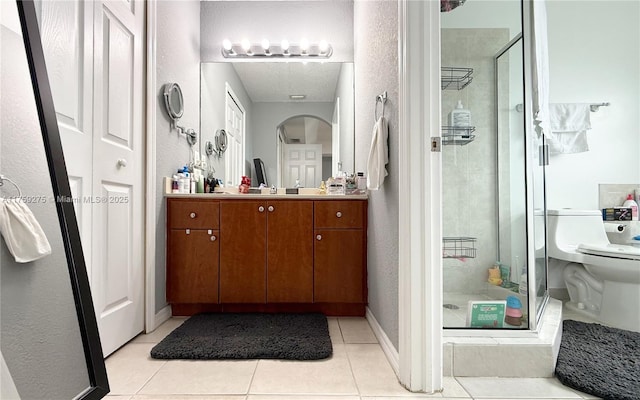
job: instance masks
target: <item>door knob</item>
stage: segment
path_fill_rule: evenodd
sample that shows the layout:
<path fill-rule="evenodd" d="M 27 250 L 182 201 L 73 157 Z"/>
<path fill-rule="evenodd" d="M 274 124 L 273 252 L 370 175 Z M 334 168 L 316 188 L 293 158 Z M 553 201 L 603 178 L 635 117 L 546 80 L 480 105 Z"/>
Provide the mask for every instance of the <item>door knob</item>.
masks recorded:
<path fill-rule="evenodd" d="M 269 206 L 268 209 L 269 212 L 273 212 L 274 211 L 274 207 L 273 206 Z"/>
<path fill-rule="evenodd" d="M 263 206 L 259 206 L 258 211 L 261 213 L 265 211 L 263 210 L 265 210 Z"/>
<path fill-rule="evenodd" d="M 337 219 L 338 218 L 341 218 L 342 216 L 342 214 L 339 210 L 336 214 Z"/>
<path fill-rule="evenodd" d="M 322 240 L 322 235 L 318 234 L 316 237 L 316 238 L 318 241 Z"/>
<path fill-rule="evenodd" d="M 128 166 L 127 165 L 127 160 L 125 159 L 118 159 L 117 164 L 117 165 L 119 168 L 124 167 Z"/>

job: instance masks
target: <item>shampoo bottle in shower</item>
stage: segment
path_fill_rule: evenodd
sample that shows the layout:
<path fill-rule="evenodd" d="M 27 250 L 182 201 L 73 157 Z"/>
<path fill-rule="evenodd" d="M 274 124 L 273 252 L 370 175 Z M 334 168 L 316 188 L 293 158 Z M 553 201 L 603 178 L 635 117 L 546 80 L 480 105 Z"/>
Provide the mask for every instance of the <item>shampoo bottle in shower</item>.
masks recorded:
<path fill-rule="evenodd" d="M 471 114 L 469 110 L 464 108 L 461 100 L 459 100 L 457 104 L 455 109 L 451 111 L 449 115 L 450 125 L 456 127 L 467 127 L 471 125 Z"/>
<path fill-rule="evenodd" d="M 522 295 L 527 295 L 528 291 L 527 275 L 527 271 L 526 264 L 524 264 L 522 268 L 522 273 L 519 284 L 518 292 Z"/>

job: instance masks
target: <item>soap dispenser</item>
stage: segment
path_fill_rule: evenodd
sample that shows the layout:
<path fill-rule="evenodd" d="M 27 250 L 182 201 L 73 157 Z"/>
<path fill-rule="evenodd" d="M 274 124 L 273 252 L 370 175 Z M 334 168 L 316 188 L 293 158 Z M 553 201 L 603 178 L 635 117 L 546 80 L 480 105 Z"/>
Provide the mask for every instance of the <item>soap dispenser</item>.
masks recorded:
<path fill-rule="evenodd" d="M 471 125 L 471 114 L 469 110 L 464 108 L 461 100 L 459 100 L 454 110 L 451 111 L 449 115 L 450 126 L 457 127 L 467 127 Z"/>

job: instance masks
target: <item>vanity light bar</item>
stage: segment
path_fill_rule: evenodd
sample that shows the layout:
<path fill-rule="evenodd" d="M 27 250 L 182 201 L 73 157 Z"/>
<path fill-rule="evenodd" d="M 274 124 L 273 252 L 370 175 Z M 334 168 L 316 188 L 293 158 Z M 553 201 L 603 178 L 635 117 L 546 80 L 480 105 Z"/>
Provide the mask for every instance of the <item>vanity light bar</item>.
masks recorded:
<path fill-rule="evenodd" d="M 284 39 L 280 44 L 272 44 L 266 39 L 261 41 L 261 43 L 251 43 L 247 40 L 237 43 L 233 43 L 225 38 L 221 49 L 223 57 L 228 58 L 270 57 L 285 58 L 330 58 L 333 52 L 332 46 L 324 40 L 317 43 L 310 43 L 303 39 L 300 43 L 290 43 Z"/>

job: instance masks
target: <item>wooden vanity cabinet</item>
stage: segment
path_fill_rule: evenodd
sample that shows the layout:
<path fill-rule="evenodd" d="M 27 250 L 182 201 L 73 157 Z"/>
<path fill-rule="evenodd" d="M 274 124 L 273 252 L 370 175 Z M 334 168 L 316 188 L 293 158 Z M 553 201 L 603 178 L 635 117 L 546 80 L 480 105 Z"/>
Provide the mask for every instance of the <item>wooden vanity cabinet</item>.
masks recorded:
<path fill-rule="evenodd" d="M 219 202 L 170 199 L 167 203 L 167 299 L 169 303 L 218 303 L 219 247 Z"/>
<path fill-rule="evenodd" d="M 366 283 L 366 207 L 363 201 L 315 201 L 314 206 L 314 232 L 315 236 L 314 255 L 314 302 L 331 303 L 367 303 Z"/>
<path fill-rule="evenodd" d="M 364 315 L 367 300 L 366 267 L 367 201 L 351 199 L 339 200 L 237 198 L 227 199 L 167 198 L 167 301 L 172 304 L 174 315 L 191 315 L 198 312 L 214 311 L 291 312 L 323 312 L 329 315 Z"/>
<path fill-rule="evenodd" d="M 221 230 L 220 275 L 220 299 L 222 303 L 266 303 L 266 208 L 263 201 L 235 200 L 234 201 L 221 201 L 221 216 L 220 220 Z"/>
<path fill-rule="evenodd" d="M 294 201 L 269 201 L 267 207 L 267 303 L 312 303 L 313 297 L 313 203 L 309 201 L 292 200 Z"/>
<path fill-rule="evenodd" d="M 313 299 L 313 243 L 312 239 L 313 203 L 308 201 L 288 201 L 284 200 L 258 201 L 233 200 L 221 202 L 221 240 L 220 279 L 221 303 L 310 303 Z"/>

